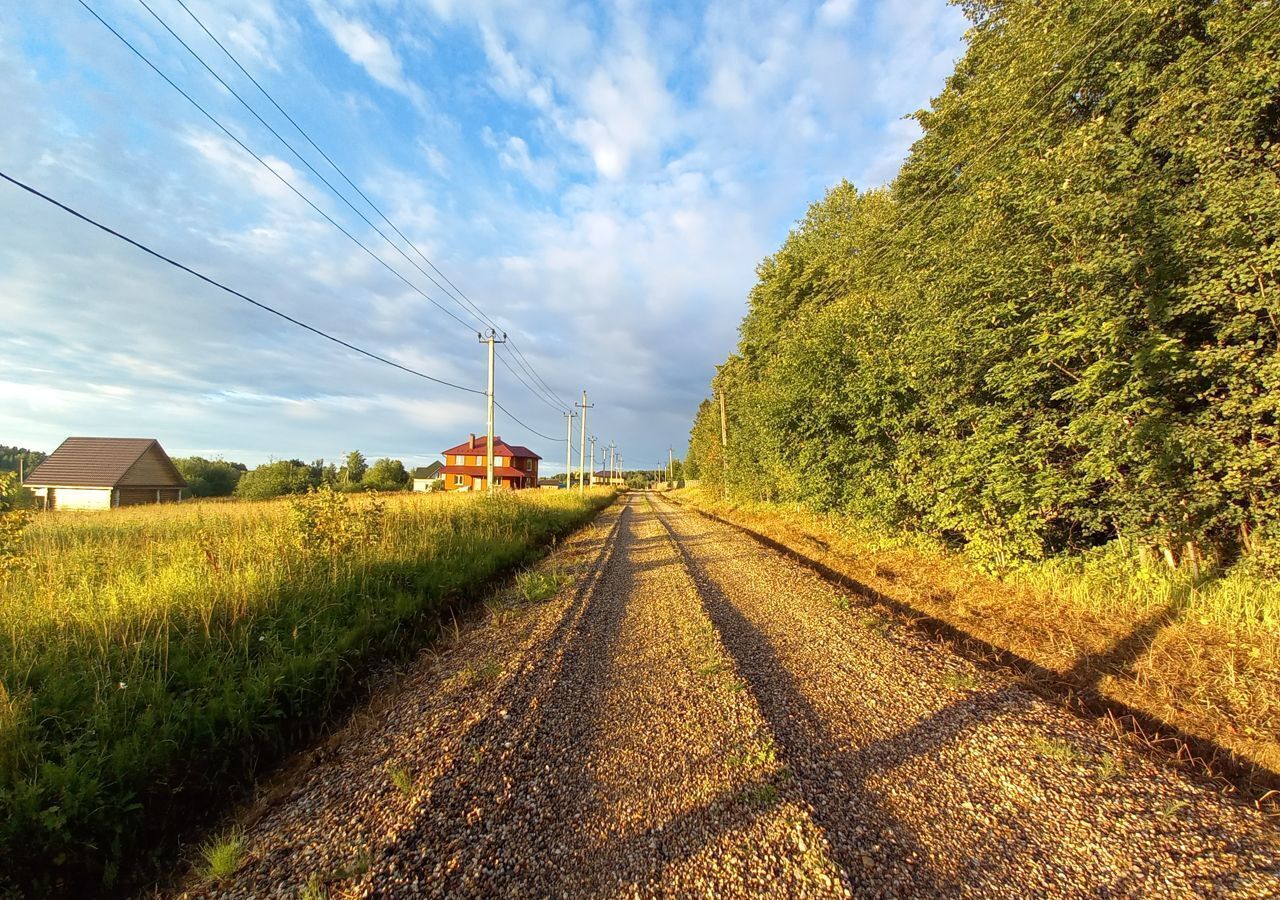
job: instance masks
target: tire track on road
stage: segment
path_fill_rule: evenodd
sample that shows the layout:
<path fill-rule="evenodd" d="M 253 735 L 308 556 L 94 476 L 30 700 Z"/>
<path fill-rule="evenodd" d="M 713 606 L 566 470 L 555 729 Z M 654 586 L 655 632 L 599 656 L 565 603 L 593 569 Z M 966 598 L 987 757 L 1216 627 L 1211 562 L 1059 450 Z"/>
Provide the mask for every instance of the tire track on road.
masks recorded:
<path fill-rule="evenodd" d="M 1280 888 L 1280 849 L 1260 814 L 1207 791 L 1202 783 L 1151 764 L 1100 729 L 882 619 L 850 615 L 850 597 L 793 562 L 724 526 L 658 501 L 660 518 L 680 550 L 708 613 L 778 739 L 784 761 L 859 895 L 1022 893 L 1044 891 L 1067 896 L 1224 894 L 1273 897 Z"/>

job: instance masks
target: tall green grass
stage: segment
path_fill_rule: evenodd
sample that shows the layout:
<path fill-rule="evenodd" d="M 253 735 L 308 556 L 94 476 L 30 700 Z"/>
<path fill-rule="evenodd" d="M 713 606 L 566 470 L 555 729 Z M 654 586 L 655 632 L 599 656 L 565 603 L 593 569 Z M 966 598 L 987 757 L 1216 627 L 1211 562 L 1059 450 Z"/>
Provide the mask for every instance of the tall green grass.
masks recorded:
<path fill-rule="evenodd" d="M 493 497 L 429 495 L 144 507 L 98 513 L 55 513 L 39 516 L 21 540 L 20 565 L 0 585 L 0 861 L 0 890 L 78 891 L 116 884 L 166 843 L 168 834 L 191 812 L 206 807 L 269 760 L 307 737 L 374 662 L 412 650 L 433 629 L 436 615 L 451 598 L 463 597 L 498 573 L 536 557 L 540 545 L 580 524 L 609 502 L 613 492 L 531 492 Z"/>

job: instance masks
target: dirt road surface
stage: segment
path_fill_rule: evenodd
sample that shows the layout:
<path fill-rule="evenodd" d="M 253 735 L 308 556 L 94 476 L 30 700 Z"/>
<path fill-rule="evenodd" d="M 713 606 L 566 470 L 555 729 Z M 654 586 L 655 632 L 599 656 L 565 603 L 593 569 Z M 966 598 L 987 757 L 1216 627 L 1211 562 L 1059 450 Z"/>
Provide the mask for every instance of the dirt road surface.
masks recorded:
<path fill-rule="evenodd" d="M 189 895 L 225 897 L 834 896 L 1275 896 L 1280 893 L 1280 843 L 1274 823 L 1199 781 L 1138 754 L 1104 729 L 946 651 L 903 626 L 867 614 L 847 593 L 734 530 L 653 496 L 630 495 L 565 545 L 547 565 L 571 578 L 554 598 L 534 604 L 513 597 L 493 603 L 484 619 L 462 628 L 446 651 L 423 656 L 397 684 L 354 720 L 310 769 L 277 788 L 280 797 L 244 831 L 244 858 L 236 874 L 219 882 L 192 882 Z"/>

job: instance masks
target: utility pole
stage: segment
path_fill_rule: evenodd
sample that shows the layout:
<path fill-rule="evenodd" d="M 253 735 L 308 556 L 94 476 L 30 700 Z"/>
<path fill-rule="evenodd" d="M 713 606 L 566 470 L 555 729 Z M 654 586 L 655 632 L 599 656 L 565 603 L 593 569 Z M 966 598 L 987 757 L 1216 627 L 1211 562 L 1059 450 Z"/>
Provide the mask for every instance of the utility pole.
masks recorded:
<path fill-rule="evenodd" d="M 590 474 L 590 484 L 593 488 L 595 486 L 596 464 L 596 459 L 595 455 L 596 449 L 597 437 L 592 435 L 590 439 L 591 447 L 591 460 L 592 470 Z"/>
<path fill-rule="evenodd" d="M 673 481 L 673 448 L 669 446 L 668 451 L 667 482 Z"/>
<path fill-rule="evenodd" d="M 488 329 L 484 334 L 477 333 L 478 341 L 487 344 L 488 368 L 487 411 L 486 481 L 486 488 L 489 493 L 493 493 L 495 489 L 493 475 L 494 459 L 494 356 L 496 343 L 505 343 L 507 335 L 503 333 L 502 338 L 498 339 L 495 329 Z"/>
<path fill-rule="evenodd" d="M 722 446 L 723 468 L 723 481 L 724 495 L 727 500 L 729 493 L 728 484 L 729 465 L 727 451 L 728 444 L 727 437 L 727 422 L 725 390 L 720 387 L 717 392 L 719 394 Z"/>
<path fill-rule="evenodd" d="M 609 449 L 609 475 L 611 485 L 615 481 L 616 475 L 616 442 L 611 442 Z"/>
<path fill-rule="evenodd" d="M 577 414 L 573 411 L 562 413 L 566 419 L 567 429 L 566 452 L 566 471 L 565 475 L 566 481 L 565 486 L 566 490 L 571 487 L 572 479 L 571 459 L 572 441 L 572 420 Z"/>
<path fill-rule="evenodd" d="M 585 461 L 586 439 L 586 428 L 587 410 L 595 405 L 587 403 L 587 393 L 584 388 L 582 396 L 582 402 L 575 405 L 582 410 L 581 419 L 579 479 L 579 492 L 582 493 L 585 489 Z"/>

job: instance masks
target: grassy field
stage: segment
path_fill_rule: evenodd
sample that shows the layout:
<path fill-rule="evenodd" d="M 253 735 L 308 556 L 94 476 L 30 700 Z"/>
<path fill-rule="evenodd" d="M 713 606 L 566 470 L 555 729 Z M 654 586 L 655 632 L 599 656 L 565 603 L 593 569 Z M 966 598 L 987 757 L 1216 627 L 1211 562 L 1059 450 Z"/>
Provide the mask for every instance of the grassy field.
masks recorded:
<path fill-rule="evenodd" d="M 551 539 L 585 522 L 614 495 L 598 488 L 587 493 L 534 491 L 492 498 L 444 494 L 373 497 L 322 493 L 300 499 L 255 503 L 205 503 L 36 516 L 18 546 L 17 562 L 0 581 L 0 861 L 0 894 L 16 889 L 77 892 L 115 883 L 152 854 L 193 811 L 207 809 L 281 753 L 307 739 L 371 666 L 389 657 L 405 655 L 429 636 L 445 603 L 472 595 L 491 577 L 534 558 Z"/>
<path fill-rule="evenodd" d="M 817 514 L 799 507 L 764 504 L 733 505 L 695 487 L 672 492 L 676 499 L 738 523 L 795 549 L 901 603 L 1057 673 L 1070 683 L 1084 686 L 1200 738 L 1204 738 L 1271 772 L 1280 772 L 1280 582 L 1251 571 L 1248 559 L 1225 572 L 1195 572 L 1141 565 L 1131 549 L 1117 544 L 1087 555 L 1024 566 L 996 578 L 981 571 L 964 557 L 916 536 L 888 534 L 845 517 Z"/>

